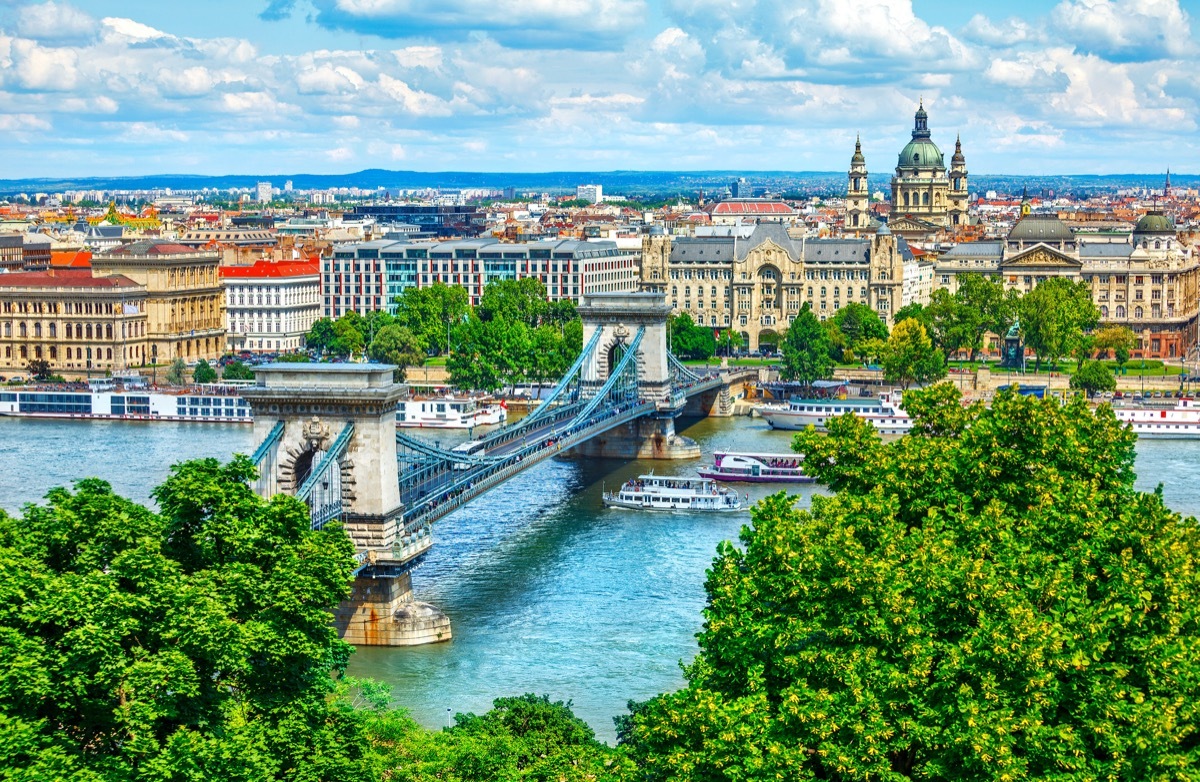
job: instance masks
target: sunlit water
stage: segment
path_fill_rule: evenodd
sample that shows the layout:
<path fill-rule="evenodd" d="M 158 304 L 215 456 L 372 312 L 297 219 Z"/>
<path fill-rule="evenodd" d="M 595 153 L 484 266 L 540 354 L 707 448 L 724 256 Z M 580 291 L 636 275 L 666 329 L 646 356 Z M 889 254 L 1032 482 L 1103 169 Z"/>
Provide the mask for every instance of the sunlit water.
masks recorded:
<path fill-rule="evenodd" d="M 701 461 L 664 463 L 603 460 L 551 460 L 529 470 L 436 524 L 434 550 L 413 578 L 418 597 L 441 607 L 453 619 L 452 643 L 405 649 L 361 648 L 352 660 L 352 672 L 392 683 L 397 702 L 428 726 L 444 725 L 448 712 L 486 711 L 495 697 L 532 692 L 574 702 L 575 711 L 608 740 L 613 738 L 612 717 L 624 711 L 626 701 L 673 689 L 684 683 L 679 665 L 696 654 L 695 633 L 701 628 L 705 572 L 720 541 L 735 538 L 750 515 L 643 512 L 602 508 L 600 492 L 642 472 L 693 476 Z M 233 425 L 51 421 L 0 419 L 0 507 L 16 513 L 24 503 L 39 501 L 48 489 L 88 475 L 102 477 L 127 496 L 145 503 L 172 463 L 185 459 L 253 451 L 251 427 Z M 1139 487 L 1149 490 L 1161 481 L 1168 505 L 1185 514 L 1200 515 L 1200 441 L 1143 441 L 1138 448 Z M 716 449 L 786 451 L 791 435 L 770 430 L 759 420 L 739 418 L 680 422 L 708 456 Z M 753 500 L 772 492 L 768 486 L 743 486 Z M 805 505 L 816 488 L 792 487 Z"/>

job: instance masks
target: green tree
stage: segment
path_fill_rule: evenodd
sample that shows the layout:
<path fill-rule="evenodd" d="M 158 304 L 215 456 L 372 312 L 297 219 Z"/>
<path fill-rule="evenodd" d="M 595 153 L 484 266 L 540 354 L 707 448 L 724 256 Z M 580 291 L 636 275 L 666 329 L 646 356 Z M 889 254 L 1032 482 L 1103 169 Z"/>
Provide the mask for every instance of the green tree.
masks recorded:
<path fill-rule="evenodd" d="M 331 350 L 336 339 L 336 335 L 334 331 L 333 320 L 329 318 L 319 318 L 311 327 L 305 338 L 305 343 L 308 348 L 317 352 L 318 356 L 323 355 Z"/>
<path fill-rule="evenodd" d="M 958 275 L 958 287 L 954 295 L 960 306 L 960 317 L 965 338 L 965 346 L 970 352 L 970 360 L 973 362 L 984 345 L 986 334 L 998 326 L 1008 302 L 1002 283 L 998 277 L 975 274 Z"/>
<path fill-rule="evenodd" d="M 934 347 L 923 326 L 916 319 L 909 319 L 896 324 L 883 350 L 882 363 L 885 377 L 889 382 L 899 384 L 905 391 L 913 383 L 925 383 L 942 378 L 946 373 L 944 359 L 941 351 Z"/>
<path fill-rule="evenodd" d="M 228 363 L 223 370 L 223 378 L 226 380 L 254 380 L 255 376 L 253 368 L 241 361 L 237 360 Z"/>
<path fill-rule="evenodd" d="M 1026 344 L 1036 352 L 1037 360 L 1035 371 L 1040 371 L 1041 360 L 1046 360 L 1052 368 L 1062 357 L 1070 355 L 1087 330 L 1091 329 L 1099 321 L 1099 312 L 1093 302 L 1089 284 L 1083 281 L 1075 282 L 1063 277 L 1052 277 L 1038 285 L 1021 299 L 1020 322 Z"/>
<path fill-rule="evenodd" d="M 860 347 L 865 340 L 886 340 L 888 336 L 888 329 L 875 311 L 865 304 L 854 302 L 849 302 L 837 312 L 829 322 L 840 332 L 845 342 L 845 348 L 852 352 L 856 357 L 860 355 Z"/>
<path fill-rule="evenodd" d="M 895 312 L 893 318 L 893 323 L 898 323 L 904 320 L 911 318 L 918 320 L 926 329 L 927 333 L 932 333 L 933 329 L 932 319 L 928 310 L 922 303 L 913 303 L 903 307 Z"/>
<path fill-rule="evenodd" d="M 336 675 L 343 669 L 352 648 L 338 639 L 331 623 L 331 609 L 347 596 L 355 564 L 353 543 L 337 524 L 313 531 L 306 505 L 286 495 L 263 501 L 247 486 L 255 470 L 244 456 L 224 465 L 210 458 L 177 465 L 154 494 L 160 513 L 115 495 L 107 483 L 92 478 L 49 492 L 44 506 L 27 505 L 20 519 L 0 513 L 0 636 L 0 720 L 7 736 L 0 752 L 0 777 L 19 780 L 254 779 L 365 779 L 359 761 L 365 742 L 357 718 L 332 704 Z"/>
<path fill-rule="evenodd" d="M 714 355 L 716 348 L 716 341 L 711 331 L 705 327 L 696 325 L 690 315 L 686 313 L 681 313 L 668 321 L 670 336 L 671 351 L 679 358 L 687 360 L 707 360 Z"/>
<path fill-rule="evenodd" d="M 204 359 L 200 359 L 193 370 L 193 381 L 197 383 L 214 383 L 218 378 L 216 370 Z"/>
<path fill-rule="evenodd" d="M 30 378 L 40 382 L 44 382 L 53 374 L 49 362 L 44 359 L 34 359 L 28 362 L 26 368 Z"/>
<path fill-rule="evenodd" d="M 926 330 L 934 342 L 944 351 L 946 356 L 953 356 L 965 349 L 971 349 L 982 316 L 978 313 L 970 310 L 961 300 L 944 288 L 940 288 L 932 292 L 930 305 L 925 309 L 933 328 Z"/>
<path fill-rule="evenodd" d="M 330 352 L 337 356 L 346 357 L 352 357 L 363 352 L 366 344 L 366 338 L 364 330 L 365 322 L 355 313 L 348 313 L 334 321 L 333 330 L 335 337 L 329 348 Z"/>
<path fill-rule="evenodd" d="M 915 431 L 894 442 L 882 443 L 871 425 L 851 415 L 832 419 L 828 436 L 806 431 L 795 439 L 808 471 L 836 495 L 812 498 L 811 511 L 796 508 L 795 498 L 779 494 L 760 503 L 741 535 L 742 548 L 723 543 L 706 582 L 707 601 L 699 654 L 686 670 L 687 687 L 639 706 L 622 737 L 646 780 L 782 780 L 1187 779 L 1199 765 L 1200 692 L 1200 528 L 1164 507 L 1161 495 L 1134 489 L 1134 436 L 1106 406 L 1094 413 L 1081 396 L 1066 403 L 1001 393 L 989 409 L 977 404 L 964 408 L 953 385 L 943 384 L 906 396 Z"/>
<path fill-rule="evenodd" d="M 487 284 L 476 308 L 476 315 L 485 322 L 498 319 L 524 323 L 529 328 L 535 328 L 546 320 L 550 314 L 550 306 L 544 284 L 537 277 L 526 277 L 518 280 L 492 280 Z"/>
<path fill-rule="evenodd" d="M 800 312 L 786 333 L 782 346 L 783 355 L 782 374 L 785 380 L 795 380 L 807 385 L 830 376 L 833 368 L 833 362 L 830 355 L 830 338 L 825 328 L 812 312 L 810 304 L 805 302 Z"/>
<path fill-rule="evenodd" d="M 407 368 L 424 364 L 425 355 L 417 338 L 408 328 L 393 323 L 382 327 L 375 335 L 368 349 L 368 354 L 372 359 L 397 366 L 393 373 L 396 381 L 401 382 L 405 381 Z"/>
<path fill-rule="evenodd" d="M 166 382 L 170 385 L 182 385 L 186 382 L 187 364 L 182 358 L 176 358 L 171 364 L 165 376 Z"/>
<path fill-rule="evenodd" d="M 1124 326 L 1111 325 L 1098 329 L 1095 333 L 1095 347 L 1103 358 L 1111 352 L 1118 365 L 1118 369 L 1123 369 L 1125 364 L 1129 359 L 1131 352 L 1137 344 L 1137 338 L 1133 331 Z"/>
<path fill-rule="evenodd" d="M 1076 372 L 1072 376 L 1070 380 L 1070 388 L 1085 390 L 1089 398 L 1100 392 L 1110 392 L 1116 389 L 1116 380 L 1111 370 L 1102 362 L 1093 360 L 1087 362 Z"/>
<path fill-rule="evenodd" d="M 462 328 L 470 310 L 469 298 L 465 288 L 458 285 L 448 285 L 439 282 L 423 288 L 407 288 L 397 300 L 396 322 L 410 329 L 420 341 L 424 350 L 443 356 L 448 350 L 448 332 Z"/>

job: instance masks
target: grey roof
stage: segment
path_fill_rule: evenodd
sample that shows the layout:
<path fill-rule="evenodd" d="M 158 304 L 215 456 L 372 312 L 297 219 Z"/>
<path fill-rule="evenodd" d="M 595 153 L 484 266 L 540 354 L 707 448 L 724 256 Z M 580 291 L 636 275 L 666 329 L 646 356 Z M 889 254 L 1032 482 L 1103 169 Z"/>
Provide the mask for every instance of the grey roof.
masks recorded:
<path fill-rule="evenodd" d="M 708 262 L 731 263 L 735 258 L 735 241 L 733 237 L 721 236 L 723 237 L 681 237 L 674 240 L 671 245 L 671 263 L 699 263 Z"/>
<path fill-rule="evenodd" d="M 1003 255 L 1003 243 L 999 241 L 978 241 L 958 244 L 940 256 L 939 260 L 984 259 L 998 260 Z"/>
<path fill-rule="evenodd" d="M 1128 258 L 1134 249 L 1131 245 L 1124 243 L 1097 242 L 1093 243 L 1084 242 L 1080 244 L 1079 255 L 1083 258 Z"/>
<path fill-rule="evenodd" d="M 1072 241 L 1076 238 L 1074 232 L 1067 226 L 1055 214 L 1029 214 L 1019 220 L 1008 235 L 1008 241 L 1049 242 Z"/>
<path fill-rule="evenodd" d="M 787 251 L 792 260 L 799 260 L 802 256 L 801 243 L 793 239 L 789 234 L 785 226 L 779 223 L 758 223 L 749 237 L 736 243 L 736 252 L 738 260 L 744 259 L 751 250 L 769 241 L 773 242 Z"/>
<path fill-rule="evenodd" d="M 816 239 L 805 242 L 805 260 L 809 262 L 824 263 L 869 262 L 870 254 L 870 239 Z M 906 242 L 897 246 L 911 259 L 911 253 Z"/>

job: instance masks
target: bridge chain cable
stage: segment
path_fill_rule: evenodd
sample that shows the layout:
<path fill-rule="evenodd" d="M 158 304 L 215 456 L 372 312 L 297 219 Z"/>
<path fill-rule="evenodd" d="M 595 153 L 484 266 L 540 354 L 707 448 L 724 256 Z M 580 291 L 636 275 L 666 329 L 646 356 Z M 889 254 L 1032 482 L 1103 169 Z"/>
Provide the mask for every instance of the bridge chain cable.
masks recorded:
<path fill-rule="evenodd" d="M 326 478 L 336 468 L 340 477 L 340 467 L 338 461 L 346 450 L 354 431 L 354 422 L 347 422 L 330 448 L 321 455 L 319 463 L 314 466 L 296 493 L 296 497 L 306 502 L 310 501 L 319 482 Z"/>
<path fill-rule="evenodd" d="M 698 374 L 689 368 L 677 357 L 672 353 L 668 351 L 667 355 L 670 367 L 674 369 L 679 374 L 681 374 L 694 381 L 704 380 L 704 376 Z"/>
<path fill-rule="evenodd" d="M 594 354 L 604 330 L 597 328 L 588 343 L 584 347 L 579 356 L 567 371 L 548 397 L 532 412 L 524 419 L 523 423 L 533 423 L 548 414 L 553 404 L 580 376 L 584 363 Z"/>

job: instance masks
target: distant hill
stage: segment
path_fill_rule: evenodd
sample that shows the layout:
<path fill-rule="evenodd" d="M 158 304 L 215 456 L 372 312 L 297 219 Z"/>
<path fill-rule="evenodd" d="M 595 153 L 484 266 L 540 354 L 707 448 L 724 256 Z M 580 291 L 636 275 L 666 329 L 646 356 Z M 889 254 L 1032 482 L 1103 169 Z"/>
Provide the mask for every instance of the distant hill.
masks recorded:
<path fill-rule="evenodd" d="M 402 190 L 432 188 L 451 189 L 477 188 L 500 189 L 511 187 L 521 191 L 573 192 L 578 184 L 601 184 L 608 193 L 636 195 L 691 195 L 702 190 L 716 195 L 731 182 L 743 176 L 752 187 L 766 187 L 773 191 L 806 194 L 838 194 L 845 188 L 845 172 L 787 171 L 634 171 L 521 173 L 392 171 L 381 169 L 369 169 L 357 172 L 331 175 L 300 174 L 208 175 L 159 174 L 124 177 L 41 178 L 0 180 L 0 194 L 51 192 L 82 189 L 119 190 L 185 190 L 251 188 L 259 181 L 270 181 L 278 188 L 290 179 L 297 190 L 355 187 L 367 189 Z M 1135 187 L 1161 188 L 1163 173 L 1141 174 L 1019 176 L 999 174 L 971 176 L 971 190 L 981 192 L 991 189 L 1012 193 L 1026 186 L 1032 195 L 1051 189 L 1057 194 Z M 1179 186 L 1200 186 L 1200 176 L 1172 173 L 1172 184 Z M 872 189 L 887 189 L 890 171 L 869 176 Z"/>

